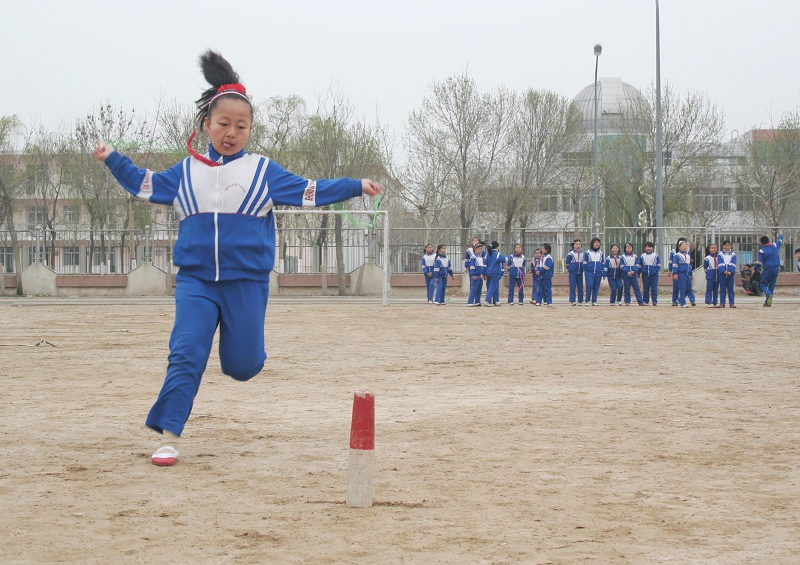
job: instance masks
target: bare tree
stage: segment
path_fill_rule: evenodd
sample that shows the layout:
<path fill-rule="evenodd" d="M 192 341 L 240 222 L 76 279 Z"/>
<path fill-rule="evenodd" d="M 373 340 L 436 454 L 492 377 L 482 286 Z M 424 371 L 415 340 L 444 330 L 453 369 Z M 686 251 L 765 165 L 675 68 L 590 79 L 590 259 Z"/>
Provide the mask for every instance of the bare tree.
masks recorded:
<path fill-rule="evenodd" d="M 75 127 L 74 140 L 77 153 L 73 178 L 75 179 L 80 197 L 89 216 L 90 228 L 90 242 L 89 253 L 92 258 L 97 245 L 94 237 L 99 234 L 100 263 L 106 263 L 106 240 L 107 230 L 121 225 L 132 229 L 134 220 L 134 207 L 127 192 L 119 186 L 106 167 L 98 166 L 91 153 L 98 140 L 106 140 L 119 150 L 131 156 L 141 152 L 150 145 L 153 138 L 153 131 L 146 120 L 140 119 L 133 110 L 129 112 L 106 103 L 79 121 Z M 133 259 L 133 249 L 129 259 Z"/>
<path fill-rule="evenodd" d="M 451 77 L 432 85 L 432 96 L 423 100 L 421 109 L 413 111 L 408 121 L 408 134 L 415 147 L 424 147 L 426 154 L 436 158 L 441 162 L 447 180 L 443 185 L 449 201 L 454 202 L 459 214 L 460 223 L 465 241 L 469 238 L 467 232 L 480 208 L 482 198 L 492 182 L 503 146 L 509 114 L 510 95 L 502 88 L 493 94 L 481 94 L 473 81 L 466 72 L 460 76 Z"/>
<path fill-rule="evenodd" d="M 19 191 L 24 178 L 24 166 L 23 159 L 30 145 L 30 134 L 24 129 L 17 116 L 0 116 L 0 173 L 0 225 L 5 225 L 9 232 L 10 243 L 15 269 L 17 295 L 23 295 L 22 280 L 22 255 L 16 227 L 16 216 Z"/>
<path fill-rule="evenodd" d="M 309 117 L 301 138 L 297 142 L 292 153 L 298 160 L 297 172 L 309 178 L 330 178 L 347 177 L 362 178 L 366 176 L 379 179 L 385 176 L 377 128 L 355 119 L 353 107 L 336 88 L 331 87 L 319 100 L 316 112 Z M 346 295 L 343 247 L 342 216 L 337 214 L 334 219 L 334 227 L 339 295 Z M 317 244 L 324 251 L 328 216 L 324 215 Z M 325 271 L 321 268 L 324 288 L 325 284 Z M 351 201 L 350 206 L 358 206 L 357 202 Z"/>
<path fill-rule="evenodd" d="M 415 213 L 422 227 L 425 231 L 424 240 L 430 241 L 429 231 L 433 226 L 438 226 L 441 214 L 447 207 L 448 202 L 445 188 L 449 178 L 449 168 L 446 163 L 437 152 L 436 148 L 420 142 L 418 138 L 406 135 L 403 142 L 407 157 L 406 162 L 394 177 L 398 180 L 394 187 L 393 195 L 412 209 Z"/>
<path fill-rule="evenodd" d="M 663 216 L 678 219 L 691 213 L 695 193 L 704 189 L 712 168 L 716 165 L 724 123 L 722 112 L 702 92 L 688 92 L 679 96 L 667 82 L 662 97 L 663 150 L 665 157 L 663 175 Z M 656 139 L 655 106 L 655 88 L 651 88 L 648 97 L 630 100 L 620 119 L 611 126 L 619 132 L 619 137 L 602 140 L 603 154 L 601 162 L 606 199 L 606 212 L 609 218 L 617 217 L 622 225 L 650 227 L 655 225 L 656 199 L 656 176 L 655 153 Z"/>
<path fill-rule="evenodd" d="M 29 200 L 41 211 L 42 227 L 44 231 L 45 245 L 45 263 L 54 269 L 56 252 L 57 225 L 62 213 L 62 197 L 67 196 L 69 191 L 68 184 L 72 154 L 69 137 L 59 132 L 48 132 L 42 126 L 35 129 L 26 165 Z"/>
<path fill-rule="evenodd" d="M 500 184 L 501 195 L 497 207 L 503 212 L 504 240 L 510 243 L 514 221 L 518 220 L 523 235 L 532 214 L 538 213 L 537 198 L 549 190 L 556 192 L 562 179 L 564 154 L 580 141 L 582 134 L 580 127 L 582 117 L 579 110 L 570 100 L 551 91 L 529 89 L 519 98 L 513 97 L 505 155 L 506 168 L 503 180 Z"/>
<path fill-rule="evenodd" d="M 736 179 L 737 184 L 745 195 L 753 198 L 758 205 L 754 212 L 756 221 L 760 219 L 768 226 L 778 226 L 782 224 L 788 206 L 792 199 L 800 193 L 800 112 L 796 111 L 784 114 L 776 129 L 751 131 L 743 147 L 746 160 L 740 169 Z"/>

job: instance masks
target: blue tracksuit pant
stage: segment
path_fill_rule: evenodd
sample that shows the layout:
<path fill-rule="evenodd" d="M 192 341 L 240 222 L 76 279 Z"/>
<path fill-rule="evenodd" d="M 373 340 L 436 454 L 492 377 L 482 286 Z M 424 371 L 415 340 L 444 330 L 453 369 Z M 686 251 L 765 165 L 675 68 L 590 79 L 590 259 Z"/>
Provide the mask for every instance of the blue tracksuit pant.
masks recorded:
<path fill-rule="evenodd" d="M 720 278 L 720 288 L 719 292 L 720 304 L 723 305 L 726 303 L 726 296 L 729 304 L 733 305 L 734 303 L 735 275 L 726 276 L 723 274 Z"/>
<path fill-rule="evenodd" d="M 483 286 L 483 278 L 479 275 L 475 277 L 471 276 L 470 279 L 470 290 L 468 298 L 468 304 L 480 304 L 481 297 Z"/>
<path fill-rule="evenodd" d="M 524 279 L 519 277 L 513 277 L 509 276 L 508 303 L 513 305 L 514 299 L 515 290 L 517 291 L 518 299 L 519 303 L 524 303 Z"/>
<path fill-rule="evenodd" d="M 436 276 L 429 276 L 426 274 L 424 274 L 426 284 L 427 298 L 429 302 L 433 301 L 434 297 Z"/>
<path fill-rule="evenodd" d="M 642 289 L 643 299 L 646 304 L 650 304 L 651 299 L 653 304 L 658 304 L 658 273 L 647 275 L 642 274 Z"/>
<path fill-rule="evenodd" d="M 493 304 L 499 304 L 500 300 L 499 288 L 502 275 L 487 275 L 487 281 L 486 302 Z"/>
<path fill-rule="evenodd" d="M 541 304 L 542 300 L 542 279 L 537 279 L 534 275 L 532 278 L 532 297 L 533 301 L 537 304 Z"/>
<path fill-rule="evenodd" d="M 715 280 L 709 280 L 707 279 L 706 283 L 705 304 L 710 305 L 716 305 L 718 300 L 719 286 L 719 281 Z"/>
<path fill-rule="evenodd" d="M 436 296 L 434 301 L 441 304 L 445 303 L 445 297 L 447 286 L 447 276 L 442 277 L 441 276 L 437 277 L 433 277 L 437 279 L 436 284 Z"/>
<path fill-rule="evenodd" d="M 219 353 L 222 371 L 236 380 L 247 381 L 262 370 L 266 357 L 264 346 L 265 316 L 269 290 L 268 278 L 263 281 L 233 281 L 215 282 L 203 281 L 179 272 L 175 295 L 176 307 L 175 320 L 169 344 L 170 349 L 166 377 L 157 399 L 146 418 L 146 425 L 159 432 L 167 430 L 177 435 L 181 434 L 188 419 L 209 358 L 216 329 L 220 328 Z"/>
<path fill-rule="evenodd" d="M 622 303 L 623 288 L 623 284 L 621 279 L 617 278 L 608 278 L 610 289 L 610 304 Z"/>
<path fill-rule="evenodd" d="M 631 296 L 631 288 L 633 288 L 636 300 L 638 304 L 643 304 L 643 299 L 638 281 L 638 277 L 625 274 L 623 275 L 624 293 L 624 299 L 626 304 L 630 304 L 632 299 Z"/>
<path fill-rule="evenodd" d="M 552 278 L 543 278 L 541 281 L 542 303 L 548 304 L 552 304 Z"/>
<path fill-rule="evenodd" d="M 600 285 L 603 277 L 601 273 L 596 273 L 587 271 L 585 274 L 586 289 L 585 298 L 586 303 L 597 303 Z"/>
<path fill-rule="evenodd" d="M 779 272 L 779 268 L 775 267 L 776 268 L 764 268 L 761 274 L 761 287 L 763 294 L 767 297 L 773 295 Z"/>
<path fill-rule="evenodd" d="M 694 296 L 691 287 L 691 273 L 678 272 L 678 287 L 679 291 L 678 296 L 678 303 L 682 306 L 686 304 L 687 297 L 691 294 L 690 301 L 693 301 Z"/>
<path fill-rule="evenodd" d="M 583 303 L 584 299 L 584 286 L 583 273 L 575 272 L 569 272 L 569 299 L 570 303 Z"/>

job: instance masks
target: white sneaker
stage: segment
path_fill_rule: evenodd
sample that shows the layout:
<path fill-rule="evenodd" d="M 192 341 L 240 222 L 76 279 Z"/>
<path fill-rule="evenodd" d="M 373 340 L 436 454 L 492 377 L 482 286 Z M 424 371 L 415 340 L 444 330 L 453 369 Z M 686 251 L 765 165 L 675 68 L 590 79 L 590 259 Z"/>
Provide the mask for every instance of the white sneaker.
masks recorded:
<path fill-rule="evenodd" d="M 151 457 L 151 461 L 154 465 L 161 466 L 171 466 L 175 464 L 179 455 L 178 450 L 171 446 L 167 445 L 159 448 Z"/>

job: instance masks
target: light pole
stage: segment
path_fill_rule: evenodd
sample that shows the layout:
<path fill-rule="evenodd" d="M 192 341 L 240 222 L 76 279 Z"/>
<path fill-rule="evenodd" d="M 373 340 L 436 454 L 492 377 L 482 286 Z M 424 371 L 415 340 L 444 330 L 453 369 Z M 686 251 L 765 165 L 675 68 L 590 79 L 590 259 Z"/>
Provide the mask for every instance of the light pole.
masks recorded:
<path fill-rule="evenodd" d="M 658 252 L 662 251 L 660 246 L 663 239 L 663 168 L 662 114 L 660 69 L 660 37 L 659 14 L 659 5 L 658 0 L 655 1 L 656 7 L 656 215 L 655 224 L 656 230 L 655 239 Z"/>
<path fill-rule="evenodd" d="M 594 44 L 594 53 L 596 60 L 594 80 L 594 132 L 593 155 L 593 223 L 592 232 L 595 237 L 599 237 L 599 197 L 598 174 L 598 144 L 597 140 L 598 122 L 598 75 L 599 57 L 602 52 L 602 44 Z"/>

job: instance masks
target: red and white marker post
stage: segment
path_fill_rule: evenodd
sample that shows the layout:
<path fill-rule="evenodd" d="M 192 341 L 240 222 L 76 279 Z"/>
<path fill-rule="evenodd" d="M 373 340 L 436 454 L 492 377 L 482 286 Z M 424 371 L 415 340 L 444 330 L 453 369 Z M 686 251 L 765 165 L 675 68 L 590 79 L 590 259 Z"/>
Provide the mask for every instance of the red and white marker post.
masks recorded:
<path fill-rule="evenodd" d="M 346 506 L 360 508 L 368 508 L 373 506 L 374 486 L 374 395 L 370 390 L 355 391 L 352 413 Z"/>

